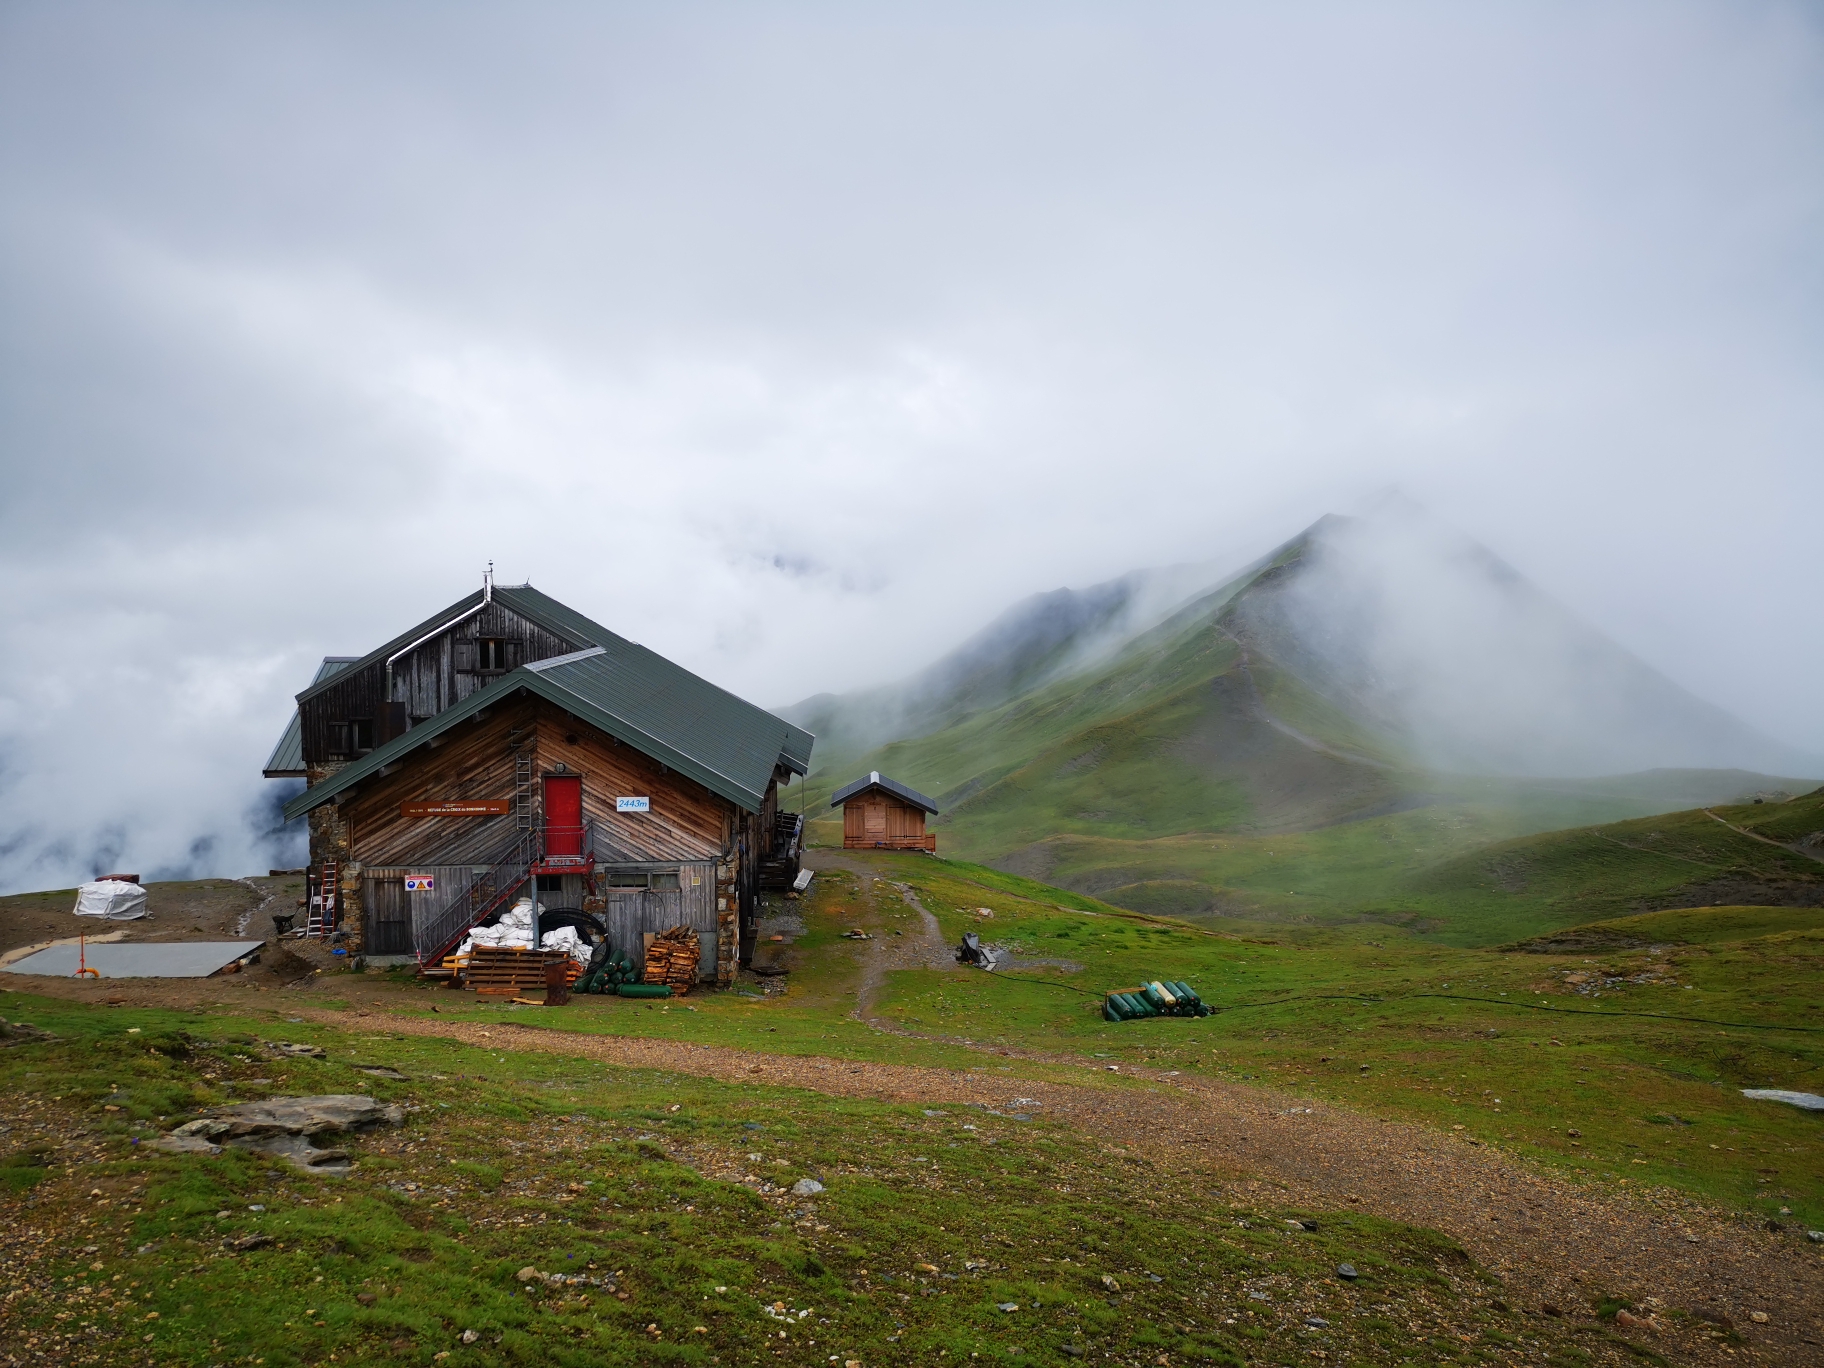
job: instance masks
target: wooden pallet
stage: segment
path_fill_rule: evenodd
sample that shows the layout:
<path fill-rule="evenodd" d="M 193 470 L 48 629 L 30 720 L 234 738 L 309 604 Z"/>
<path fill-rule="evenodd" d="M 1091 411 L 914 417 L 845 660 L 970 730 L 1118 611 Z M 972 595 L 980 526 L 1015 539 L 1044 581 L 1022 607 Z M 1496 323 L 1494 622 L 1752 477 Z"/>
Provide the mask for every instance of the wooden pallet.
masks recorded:
<path fill-rule="evenodd" d="M 530 989 L 543 989 L 547 984 L 547 964 L 564 964 L 566 983 L 573 983 L 580 972 L 580 967 L 570 955 L 560 950 L 537 951 L 513 947 L 474 946 L 463 970 L 465 985 L 479 994 L 513 996 Z"/>

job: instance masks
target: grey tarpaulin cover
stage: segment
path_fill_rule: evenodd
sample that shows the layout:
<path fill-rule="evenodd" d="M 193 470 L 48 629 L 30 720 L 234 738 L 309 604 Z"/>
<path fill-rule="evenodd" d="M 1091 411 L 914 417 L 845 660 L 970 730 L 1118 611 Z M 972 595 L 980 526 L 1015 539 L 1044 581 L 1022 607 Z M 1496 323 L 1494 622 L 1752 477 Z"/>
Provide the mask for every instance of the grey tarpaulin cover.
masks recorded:
<path fill-rule="evenodd" d="M 146 891 L 137 884 L 116 880 L 101 880 L 80 885 L 74 915 L 113 920 L 131 920 L 147 915 Z"/>
<path fill-rule="evenodd" d="M 1824 1111 L 1824 1096 L 1798 1091 L 1775 1089 L 1742 1089 L 1742 1095 L 1748 1099 L 1778 1101 L 1806 1110 Z"/>
<path fill-rule="evenodd" d="M 132 977 L 170 977 L 203 978 L 215 973 L 229 963 L 245 959 L 262 948 L 262 941 L 205 942 L 187 941 L 183 942 L 157 942 L 91 943 L 82 948 L 75 944 L 56 945 L 37 952 L 7 967 L 7 973 L 36 974 L 64 977 L 73 976 L 84 961 L 103 978 Z"/>

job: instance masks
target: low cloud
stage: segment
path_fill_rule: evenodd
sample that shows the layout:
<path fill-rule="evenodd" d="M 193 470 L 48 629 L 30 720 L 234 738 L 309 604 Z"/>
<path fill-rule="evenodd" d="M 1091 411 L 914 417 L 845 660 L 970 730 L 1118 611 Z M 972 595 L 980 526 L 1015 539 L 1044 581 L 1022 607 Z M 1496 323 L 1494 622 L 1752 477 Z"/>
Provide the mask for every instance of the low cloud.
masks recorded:
<path fill-rule="evenodd" d="M 0 14 L 0 572 L 0 889 L 72 882 L 100 861 L 225 874 L 274 863 L 262 761 L 323 654 L 360 653 L 475 586 L 486 561 L 763 704 L 906 677 L 1032 593 L 1174 563 L 1238 562 L 1389 483 L 1408 488 L 1655 666 L 1777 737 L 1824 750 L 1812 688 L 1824 646 L 1793 624 L 1815 589 L 1819 332 L 1803 282 L 1815 278 L 1824 47 L 1812 7 L 1621 3 L 1588 8 L 1264 7 L 665 10 L 133 6 L 14 4 Z"/>

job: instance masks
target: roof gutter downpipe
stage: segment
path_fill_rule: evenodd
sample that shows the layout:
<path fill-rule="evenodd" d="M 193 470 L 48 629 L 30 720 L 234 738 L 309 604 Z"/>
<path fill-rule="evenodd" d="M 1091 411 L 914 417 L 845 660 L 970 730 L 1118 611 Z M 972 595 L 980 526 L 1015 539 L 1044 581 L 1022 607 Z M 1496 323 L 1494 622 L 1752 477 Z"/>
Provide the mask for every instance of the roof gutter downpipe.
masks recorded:
<path fill-rule="evenodd" d="M 479 614 L 491 605 L 493 568 L 490 560 L 484 579 L 484 592 L 482 601 L 475 607 L 462 613 L 439 625 L 399 651 L 388 657 L 385 663 L 383 701 L 393 702 L 393 668 L 396 661 L 442 633 Z"/>

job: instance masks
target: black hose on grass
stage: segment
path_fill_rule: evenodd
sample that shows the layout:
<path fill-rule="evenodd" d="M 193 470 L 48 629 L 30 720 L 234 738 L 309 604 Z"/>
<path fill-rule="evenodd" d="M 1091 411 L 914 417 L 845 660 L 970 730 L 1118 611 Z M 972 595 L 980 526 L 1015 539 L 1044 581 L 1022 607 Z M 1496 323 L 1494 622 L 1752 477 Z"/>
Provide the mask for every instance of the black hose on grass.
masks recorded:
<path fill-rule="evenodd" d="M 1451 999 L 1554 1013 L 1588 1015 L 1603 1017 L 1624 1017 L 1686 1022 L 1743 1029 L 1754 1029 L 1824 1034 L 1824 1028 L 1807 1026 L 1724 1021 L 1673 1014 L 1629 1011 L 1606 1011 L 1598 1009 L 1581 1009 L 1498 999 L 1492 1000 L 1453 994 L 1431 993 L 1410 994 L 1411 997 Z"/>
<path fill-rule="evenodd" d="M 1446 999 L 1559 1014 L 1586 1015 L 1609 1018 L 1622 1017 L 1685 1022 L 1723 1027 L 1824 1034 L 1824 1028 L 1807 1026 L 1727 1021 L 1663 1013 L 1571 1008 L 1499 999 L 1487 999 L 1465 995 L 1440 993 L 1415 993 L 1395 997 L 1343 994 L 1332 995 L 1298 994 L 1275 1000 L 1217 1006 L 1212 1005 L 1217 1013 L 1313 1000 L 1338 1000 L 1378 1004 L 1416 998 Z"/>
<path fill-rule="evenodd" d="M 1094 997 L 1103 997 L 1107 994 L 1101 991 L 1084 989 L 1075 985 L 1027 976 L 1010 974 L 995 970 L 989 977 L 1034 983 L 1063 989 Z"/>

